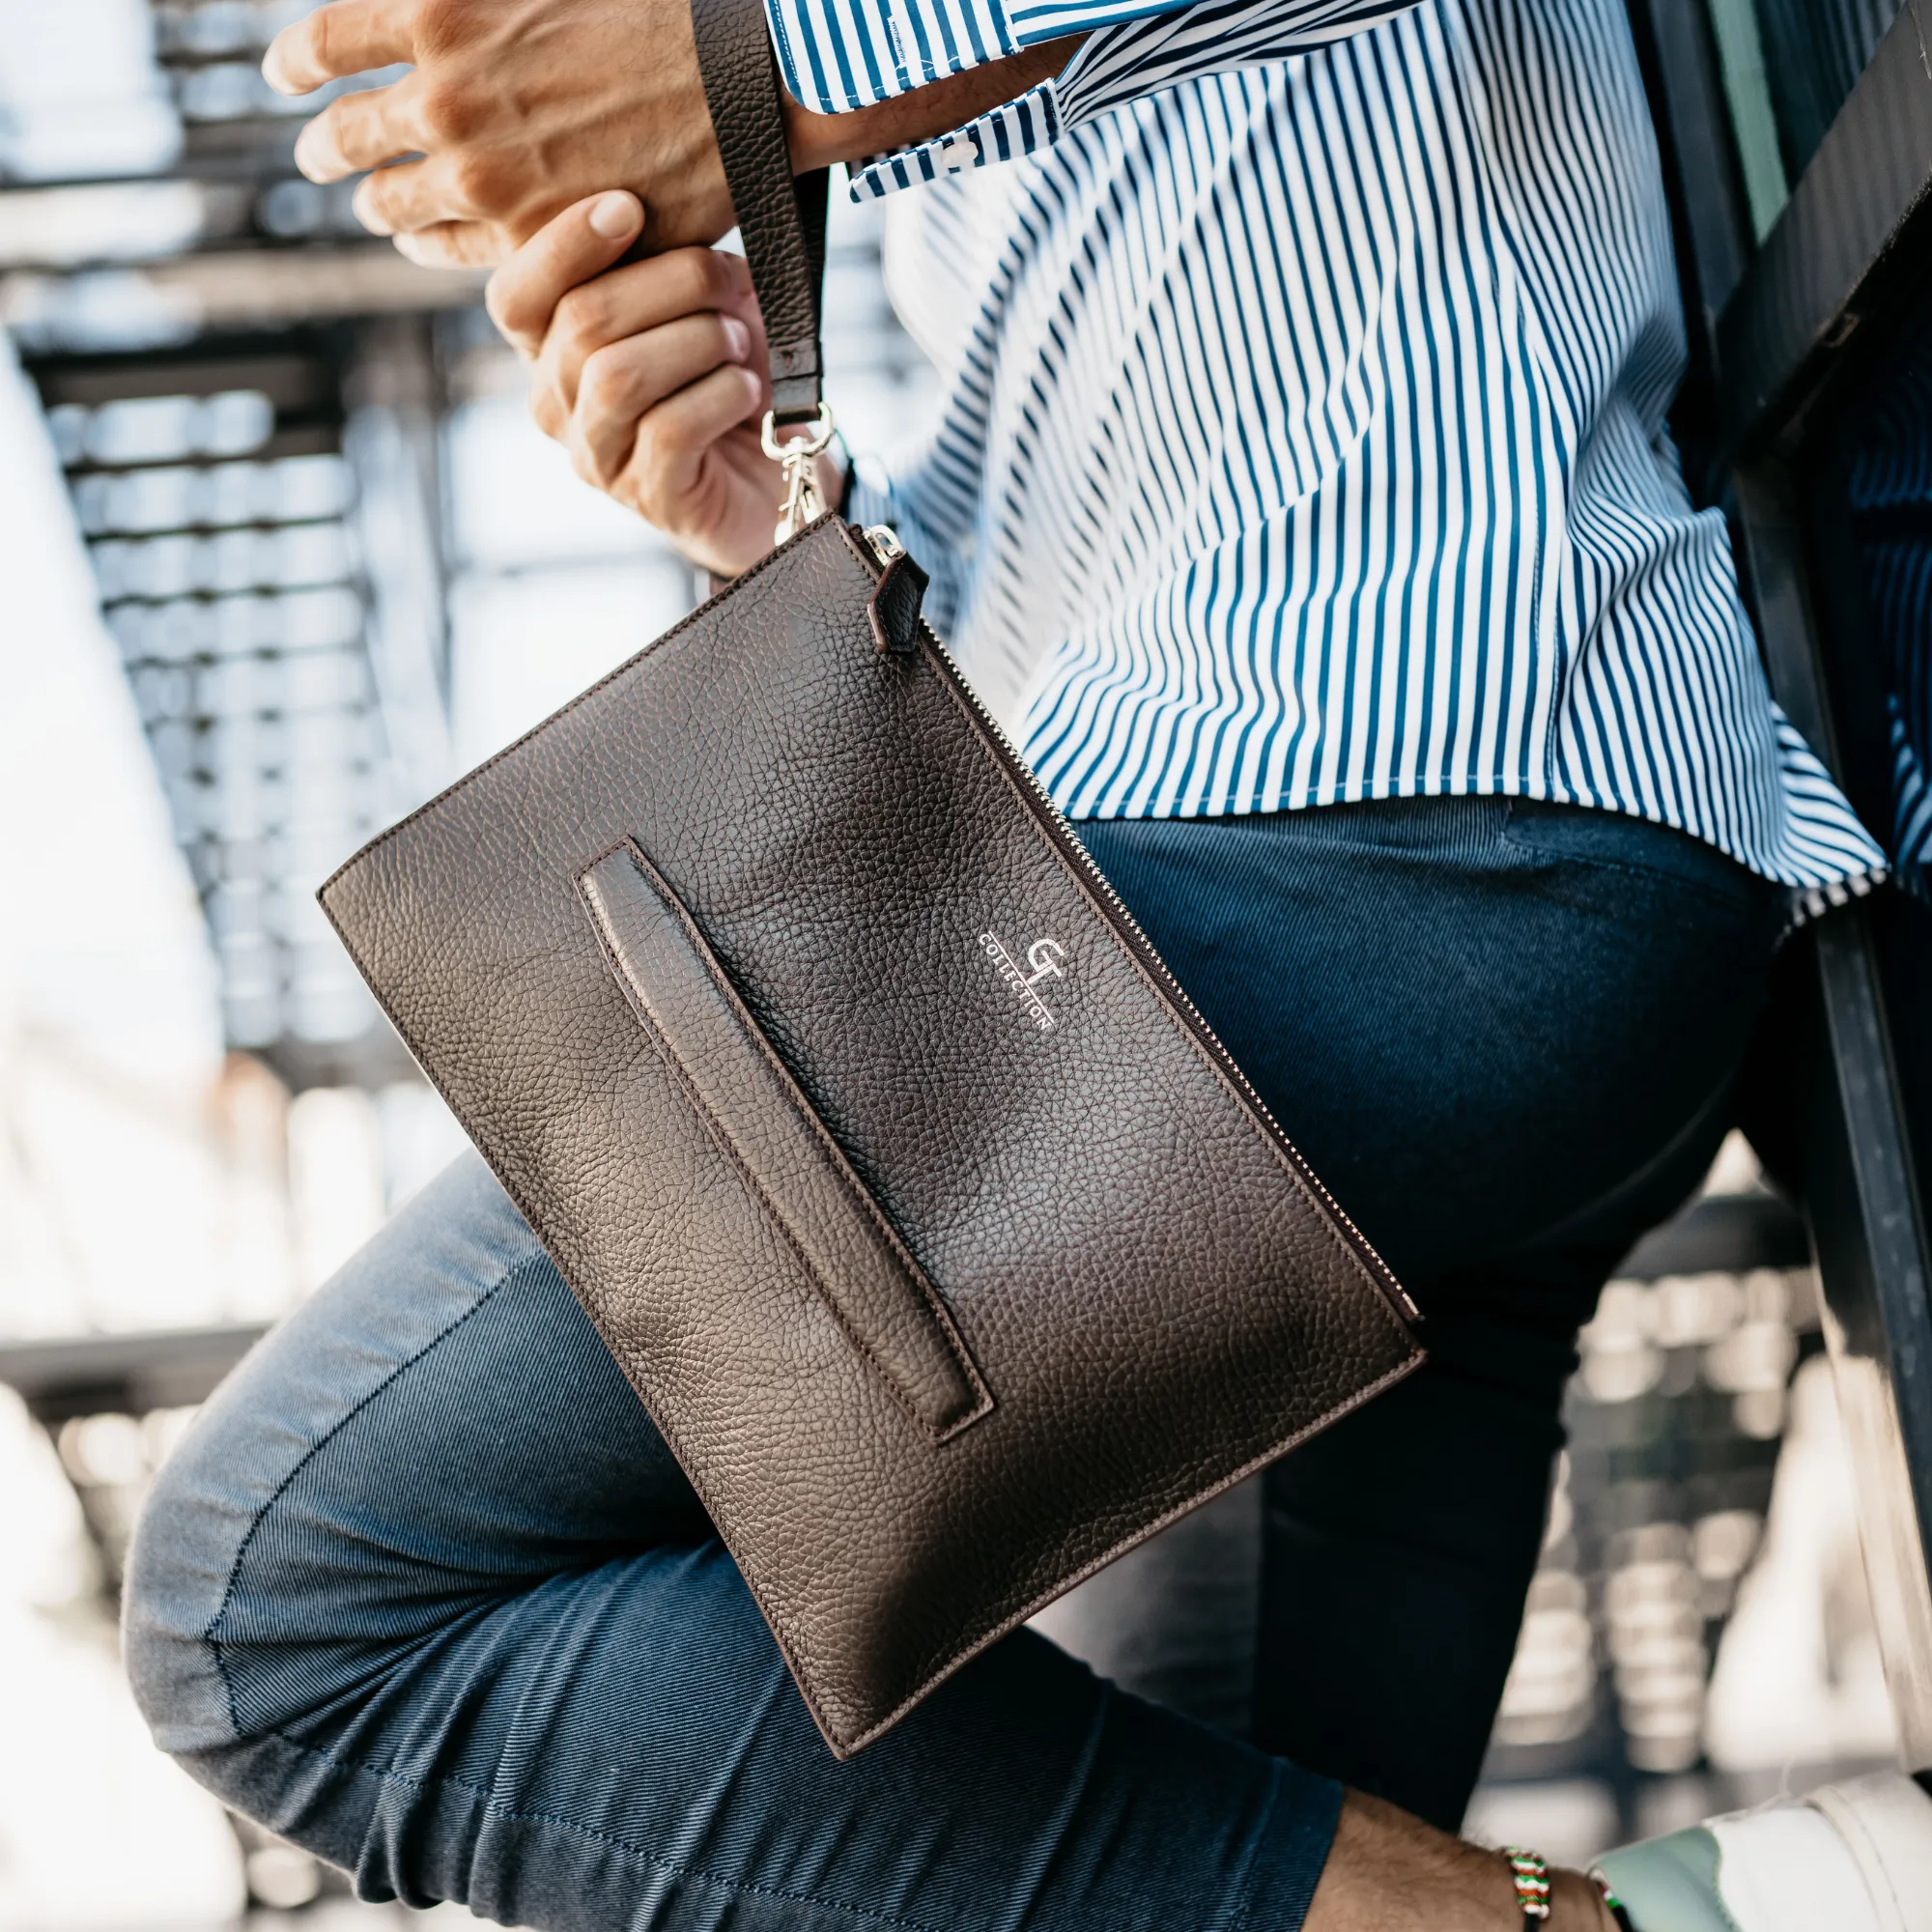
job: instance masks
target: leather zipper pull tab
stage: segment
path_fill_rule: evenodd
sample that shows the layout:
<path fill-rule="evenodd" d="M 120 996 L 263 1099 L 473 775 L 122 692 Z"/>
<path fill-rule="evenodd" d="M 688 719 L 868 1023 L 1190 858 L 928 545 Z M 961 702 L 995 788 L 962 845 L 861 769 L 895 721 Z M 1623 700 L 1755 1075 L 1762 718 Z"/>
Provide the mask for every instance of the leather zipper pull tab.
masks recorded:
<path fill-rule="evenodd" d="M 905 654 L 916 648 L 923 599 L 929 582 L 929 577 L 903 550 L 888 563 L 869 601 L 868 611 L 875 641 L 882 654 Z"/>

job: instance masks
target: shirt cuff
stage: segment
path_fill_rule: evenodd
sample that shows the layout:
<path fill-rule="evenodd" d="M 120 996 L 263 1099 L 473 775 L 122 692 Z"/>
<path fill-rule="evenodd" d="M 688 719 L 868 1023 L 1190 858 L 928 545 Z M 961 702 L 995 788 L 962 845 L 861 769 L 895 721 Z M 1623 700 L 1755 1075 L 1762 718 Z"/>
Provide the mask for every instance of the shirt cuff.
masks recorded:
<path fill-rule="evenodd" d="M 914 88 L 1014 53 L 1025 43 L 1015 38 L 1000 0 L 765 0 L 768 22 L 784 85 L 795 99 L 817 113 L 846 112 L 901 95 Z"/>
<path fill-rule="evenodd" d="M 786 89 L 799 102 L 820 113 L 849 112 L 1056 38 L 1076 34 L 1099 35 L 1179 14 L 1196 21 L 1195 39 L 1206 40 L 1251 15 L 1266 15 L 1271 42 L 1287 51 L 1322 43 L 1405 10 L 1415 0 L 1235 0 L 1228 4 L 1187 6 L 1179 0 L 765 0 L 768 23 Z"/>
<path fill-rule="evenodd" d="M 852 198 L 859 201 L 1043 149 L 1067 130 L 1132 101 L 1202 76 L 1279 62 L 1369 29 L 1409 11 L 1416 0 L 1200 0 L 1200 4 L 1121 16 L 1120 10 L 1090 35 L 1061 73 L 947 135 L 864 159 L 850 170 Z M 1057 4 L 1050 14 L 1038 7 L 1008 23 L 1023 42 L 1073 31 L 1076 7 Z M 825 4 L 825 0 L 768 0 L 773 6 Z M 1050 26 L 1036 34 L 1034 22 L 1043 18 Z"/>
<path fill-rule="evenodd" d="M 949 134 L 857 162 L 850 170 L 850 192 L 854 202 L 874 199 L 911 185 L 1034 152 L 1057 139 L 1064 127 L 1054 80 L 1047 80 L 1012 101 L 1005 103 Z"/>

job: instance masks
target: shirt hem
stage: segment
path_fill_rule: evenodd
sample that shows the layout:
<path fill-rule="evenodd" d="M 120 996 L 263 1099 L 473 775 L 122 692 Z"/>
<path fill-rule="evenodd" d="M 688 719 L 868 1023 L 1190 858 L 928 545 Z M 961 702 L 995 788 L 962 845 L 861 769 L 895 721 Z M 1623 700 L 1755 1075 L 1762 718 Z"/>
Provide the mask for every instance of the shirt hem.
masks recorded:
<path fill-rule="evenodd" d="M 1839 867 L 1805 867 L 1749 848 L 1743 842 L 1616 800 L 1588 796 L 1513 773 L 1416 781 L 1360 780 L 1309 785 L 1272 797 L 1253 790 L 1217 800 L 1208 797 L 1103 803 L 1076 813 L 1062 806 L 1070 821 L 1163 818 L 1236 817 L 1345 805 L 1443 797 L 1499 797 L 1609 811 L 1695 838 L 1790 894 L 1793 925 L 1870 894 L 1890 876 L 1891 867 L 1879 847 Z"/>

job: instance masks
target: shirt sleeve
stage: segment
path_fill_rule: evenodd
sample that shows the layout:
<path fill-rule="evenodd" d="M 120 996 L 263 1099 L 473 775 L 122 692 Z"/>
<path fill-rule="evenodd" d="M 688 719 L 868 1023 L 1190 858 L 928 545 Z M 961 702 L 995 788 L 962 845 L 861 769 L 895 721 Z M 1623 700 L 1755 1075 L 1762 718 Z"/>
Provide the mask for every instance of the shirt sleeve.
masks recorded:
<path fill-rule="evenodd" d="M 768 19 L 786 87 L 796 99 L 821 113 L 850 111 L 1038 43 L 1077 33 L 1089 36 L 1065 71 L 1013 100 L 943 136 L 856 164 L 851 171 L 855 200 L 1035 151 L 1072 128 L 1136 99 L 1199 76 L 1280 61 L 1378 24 L 1409 10 L 1416 0 L 1201 0 L 1191 6 L 1169 0 L 766 0 Z"/>

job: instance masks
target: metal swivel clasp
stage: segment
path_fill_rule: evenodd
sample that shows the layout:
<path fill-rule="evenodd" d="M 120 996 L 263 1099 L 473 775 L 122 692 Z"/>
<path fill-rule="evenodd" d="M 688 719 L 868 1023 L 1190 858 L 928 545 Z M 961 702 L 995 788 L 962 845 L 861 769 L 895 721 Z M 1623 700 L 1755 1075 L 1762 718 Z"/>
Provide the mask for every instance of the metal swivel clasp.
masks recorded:
<path fill-rule="evenodd" d="M 793 436 L 781 442 L 777 438 L 774 412 L 766 412 L 761 430 L 762 452 L 781 465 L 784 492 L 781 515 L 774 533 L 774 543 L 779 545 L 826 513 L 827 505 L 815 480 L 814 459 L 829 446 L 835 432 L 834 420 L 828 406 L 820 402 L 817 428 Z"/>

